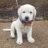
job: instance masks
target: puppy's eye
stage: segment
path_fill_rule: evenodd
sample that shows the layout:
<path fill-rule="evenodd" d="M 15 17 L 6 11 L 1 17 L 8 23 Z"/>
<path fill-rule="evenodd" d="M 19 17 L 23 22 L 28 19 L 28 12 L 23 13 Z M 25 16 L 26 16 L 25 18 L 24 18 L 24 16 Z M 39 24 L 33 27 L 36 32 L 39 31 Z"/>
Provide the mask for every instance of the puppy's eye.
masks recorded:
<path fill-rule="evenodd" d="M 31 14 L 32 14 L 31 10 L 30 13 Z"/>
<path fill-rule="evenodd" d="M 25 11 L 22 12 L 25 13 Z"/>

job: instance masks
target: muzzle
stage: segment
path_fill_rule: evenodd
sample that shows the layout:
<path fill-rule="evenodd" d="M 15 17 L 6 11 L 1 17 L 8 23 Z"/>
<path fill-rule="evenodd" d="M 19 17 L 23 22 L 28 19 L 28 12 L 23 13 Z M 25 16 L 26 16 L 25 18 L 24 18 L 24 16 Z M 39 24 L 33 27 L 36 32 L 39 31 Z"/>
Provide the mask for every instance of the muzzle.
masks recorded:
<path fill-rule="evenodd" d="M 26 22 L 23 20 L 22 20 L 19 18 L 22 24 L 24 24 L 24 26 L 31 26 L 31 25 L 33 21 L 33 20 Z"/>

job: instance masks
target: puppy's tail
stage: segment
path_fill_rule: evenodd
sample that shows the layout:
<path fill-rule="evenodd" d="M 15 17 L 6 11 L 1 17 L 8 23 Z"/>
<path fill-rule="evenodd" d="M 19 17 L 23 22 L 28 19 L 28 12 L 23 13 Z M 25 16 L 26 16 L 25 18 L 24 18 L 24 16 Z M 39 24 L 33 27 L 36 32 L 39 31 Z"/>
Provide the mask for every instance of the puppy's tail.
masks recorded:
<path fill-rule="evenodd" d="M 1 29 L 4 31 L 11 31 L 11 29 Z"/>

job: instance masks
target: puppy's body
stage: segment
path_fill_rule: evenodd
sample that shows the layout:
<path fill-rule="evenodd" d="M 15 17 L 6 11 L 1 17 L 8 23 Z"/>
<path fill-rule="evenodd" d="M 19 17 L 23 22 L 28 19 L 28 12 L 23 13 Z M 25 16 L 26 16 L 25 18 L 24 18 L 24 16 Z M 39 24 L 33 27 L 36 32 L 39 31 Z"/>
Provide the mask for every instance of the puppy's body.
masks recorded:
<path fill-rule="evenodd" d="M 19 16 L 17 20 L 13 22 L 12 21 L 11 28 L 10 32 L 11 30 L 10 34 L 11 32 L 11 37 L 14 38 L 15 36 L 14 31 L 15 33 L 15 29 L 17 33 L 17 42 L 16 40 L 17 44 L 22 44 L 23 42 L 23 38 L 22 37 L 23 33 L 26 33 L 27 34 L 27 38 L 28 42 L 33 43 L 35 41 L 32 36 L 32 23 L 31 23 L 33 19 L 34 21 L 34 19 L 36 15 L 36 10 L 34 6 L 27 4 L 26 5 L 22 5 L 18 10 L 18 16 Z M 29 24 L 29 22 L 30 22 L 30 23 Z M 25 24 L 25 25 L 24 26 L 24 24 Z"/>
<path fill-rule="evenodd" d="M 30 29 L 31 27 L 32 29 L 32 24 L 29 26 L 26 25 L 25 27 L 24 24 L 22 24 L 19 18 L 15 21 L 13 22 L 12 23 L 11 28 L 13 28 L 17 30 L 17 29 L 22 31 L 22 33 L 27 33 Z M 17 23 L 18 23 L 18 24 L 17 25 Z"/>
<path fill-rule="evenodd" d="M 22 44 L 23 42 L 22 36 L 25 32 L 27 34 L 27 38 L 29 42 L 33 43 L 35 41 L 32 37 L 32 25 L 30 26 L 24 26 L 24 24 L 22 24 L 20 20 L 19 21 L 19 17 L 17 20 L 12 23 L 11 28 L 11 37 L 14 38 L 15 36 L 14 31 L 15 33 L 15 29 L 17 33 L 17 44 Z"/>

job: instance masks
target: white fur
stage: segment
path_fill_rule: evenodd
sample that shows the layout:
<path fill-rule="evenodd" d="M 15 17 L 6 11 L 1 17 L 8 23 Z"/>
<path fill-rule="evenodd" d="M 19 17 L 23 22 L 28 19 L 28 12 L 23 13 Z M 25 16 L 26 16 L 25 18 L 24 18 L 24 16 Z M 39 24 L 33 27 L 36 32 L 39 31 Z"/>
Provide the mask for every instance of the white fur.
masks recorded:
<path fill-rule="evenodd" d="M 11 29 L 3 29 L 3 31 L 11 31 Z"/>
<path fill-rule="evenodd" d="M 14 35 L 15 29 L 17 33 L 17 39 L 16 43 L 20 45 L 21 44 L 23 43 L 23 38 L 22 37 L 23 33 L 26 33 L 27 34 L 27 38 L 28 42 L 32 43 L 35 42 L 35 41 L 32 36 L 32 25 L 30 26 L 25 26 L 24 28 L 24 24 L 22 24 L 19 18 L 22 18 L 20 19 L 25 20 L 25 17 L 28 16 L 29 17 L 29 21 L 34 19 L 36 15 L 36 10 L 34 6 L 28 4 L 22 5 L 18 10 L 18 15 L 19 17 L 16 21 L 12 22 L 11 27 L 11 33 L 10 31 L 11 35 L 10 35 L 13 39 L 15 37 L 15 33 Z M 30 15 L 30 10 L 32 13 Z M 25 13 L 22 12 L 25 11 Z M 5 28 L 4 31 L 6 31 Z"/>

